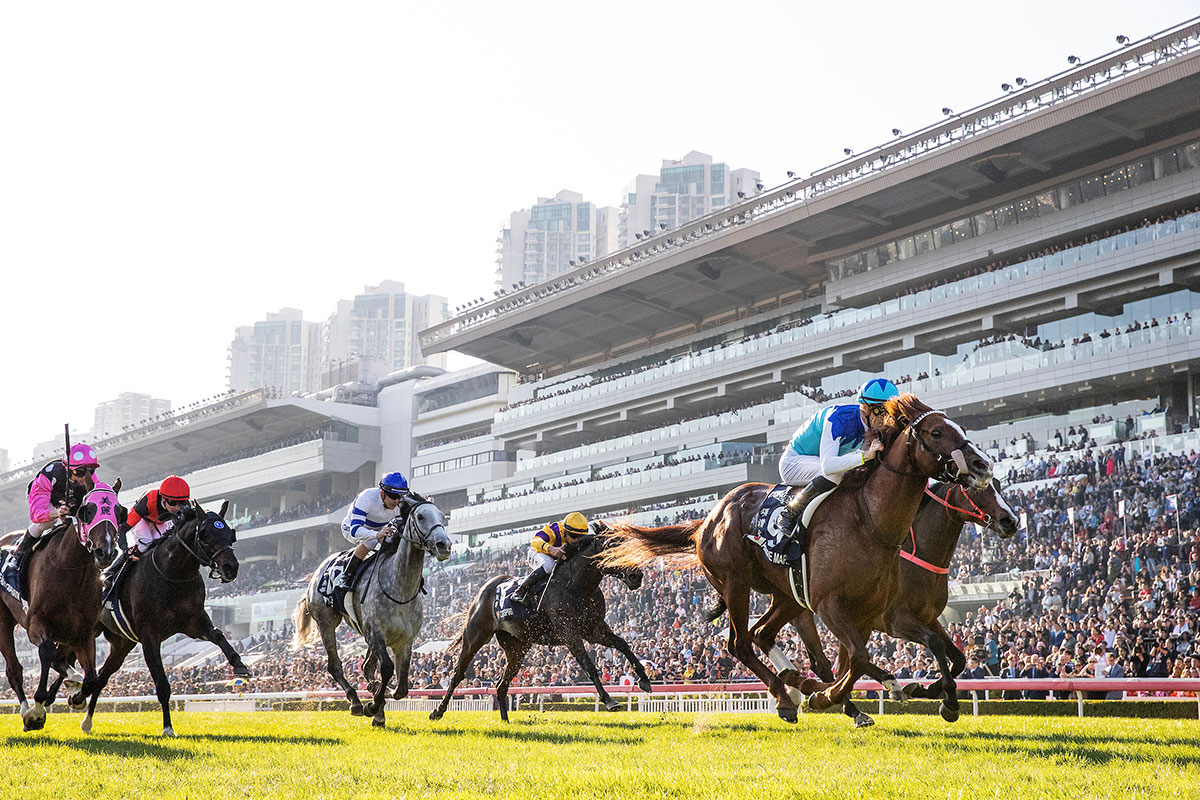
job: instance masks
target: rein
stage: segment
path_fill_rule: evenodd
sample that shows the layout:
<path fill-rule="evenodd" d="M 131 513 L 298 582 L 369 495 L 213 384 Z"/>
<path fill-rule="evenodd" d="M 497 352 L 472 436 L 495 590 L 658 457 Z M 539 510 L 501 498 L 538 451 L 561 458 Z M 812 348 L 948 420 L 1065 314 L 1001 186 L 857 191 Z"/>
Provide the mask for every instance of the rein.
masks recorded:
<path fill-rule="evenodd" d="M 440 522 L 433 526 L 421 536 L 412 532 L 416 527 L 414 523 L 416 510 L 423 505 L 433 505 L 432 501 L 423 500 L 410 508 L 404 529 L 400 534 L 400 539 L 408 543 L 422 553 L 421 560 L 428 551 L 429 538 L 436 529 L 440 528 L 445 529 L 444 524 Z M 425 579 L 422 574 L 417 589 L 409 599 L 402 600 L 392 596 L 385 587 L 381 580 L 378 585 L 382 594 L 395 605 L 406 605 L 414 601 L 421 594 L 428 594 L 425 585 Z M 374 560 L 374 566 L 364 583 L 363 590 L 364 595 L 372 580 L 378 571 L 382 556 L 377 556 Z M 393 555 L 399 555 L 397 550 Z"/>
<path fill-rule="evenodd" d="M 972 507 L 973 512 L 950 504 L 949 499 L 944 499 L 927 487 L 925 493 L 945 508 L 948 517 L 953 523 L 954 519 L 951 512 L 957 512 L 969 518 L 978 520 L 986 524 L 990 523 L 990 516 L 985 513 L 970 498 L 965 489 L 960 485 L 956 485 L 966 501 Z M 912 552 L 900 550 L 901 557 L 926 570 L 941 575 L 948 575 L 949 567 L 940 567 L 922 559 L 916 555 L 917 547 L 914 527 L 910 526 L 910 537 L 912 545 Z"/>

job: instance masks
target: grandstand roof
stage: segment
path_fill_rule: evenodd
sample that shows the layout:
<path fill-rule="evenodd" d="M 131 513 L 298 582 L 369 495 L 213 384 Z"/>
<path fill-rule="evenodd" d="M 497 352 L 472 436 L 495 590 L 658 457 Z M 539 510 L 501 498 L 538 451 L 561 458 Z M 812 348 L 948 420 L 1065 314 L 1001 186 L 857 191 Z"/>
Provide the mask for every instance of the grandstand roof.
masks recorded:
<path fill-rule="evenodd" d="M 455 350 L 515 369 L 557 371 L 606 359 L 770 308 L 821 304 L 826 260 L 907 229 L 999 201 L 1025 188 L 1064 176 L 1200 128 L 1200 50 L 1179 54 L 1166 50 L 1162 39 L 1126 49 L 1039 82 L 971 112 L 773 190 L 672 231 L 662 232 L 601 262 L 587 264 L 558 280 L 508 294 L 421 334 L 425 354 Z M 1194 23 L 1171 36 L 1197 36 L 1200 26 Z"/>

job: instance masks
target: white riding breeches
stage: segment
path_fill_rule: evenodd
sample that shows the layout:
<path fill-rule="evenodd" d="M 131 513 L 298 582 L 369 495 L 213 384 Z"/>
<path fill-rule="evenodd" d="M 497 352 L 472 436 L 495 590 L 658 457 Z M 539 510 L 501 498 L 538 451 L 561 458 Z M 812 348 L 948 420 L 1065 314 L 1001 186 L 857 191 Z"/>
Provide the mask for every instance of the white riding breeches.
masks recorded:
<path fill-rule="evenodd" d="M 791 486 L 804 487 L 822 474 L 820 456 L 799 455 L 792 448 L 787 448 L 781 457 L 779 464 L 780 477 L 782 482 Z M 833 480 L 839 479 L 840 475 Z"/>
<path fill-rule="evenodd" d="M 539 551 L 535 550 L 531 547 L 529 551 L 531 563 L 541 567 L 548 574 L 552 574 L 558 562 L 552 557 Z"/>
<path fill-rule="evenodd" d="M 30 536 L 37 539 L 44 533 L 57 523 L 58 518 L 56 517 L 51 520 L 40 523 L 31 523 L 27 529 Z"/>

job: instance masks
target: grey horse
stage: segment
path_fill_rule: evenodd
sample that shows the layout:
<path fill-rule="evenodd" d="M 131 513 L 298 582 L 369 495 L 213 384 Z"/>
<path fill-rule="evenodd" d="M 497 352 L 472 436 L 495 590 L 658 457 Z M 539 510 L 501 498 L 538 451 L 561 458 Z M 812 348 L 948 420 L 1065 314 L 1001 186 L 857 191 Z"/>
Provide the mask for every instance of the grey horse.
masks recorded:
<path fill-rule="evenodd" d="M 445 515 L 433 502 L 414 494 L 402 500 L 409 507 L 407 521 L 398 536 L 398 547 L 380 551 L 364 565 L 356 586 L 345 598 L 348 613 L 344 615 L 326 605 L 317 588 L 325 563 L 315 571 L 305 594 L 298 602 L 292 617 L 295 629 L 292 647 L 298 649 L 320 637 L 327 653 L 329 673 L 346 694 L 351 704 L 351 714 L 372 716 L 372 725 L 384 727 L 384 695 L 394 673 L 398 683 L 395 697 L 402 698 L 407 694 L 412 645 L 422 625 L 423 567 L 426 553 L 431 553 L 441 562 L 451 554 L 451 541 L 447 532 Z M 344 621 L 359 632 L 368 644 L 367 662 L 378 663 L 380 678 L 373 685 L 372 699 L 365 705 L 361 703 L 356 690 L 345 678 L 337 648 L 336 629 Z M 395 655 L 395 662 L 388 654 L 389 647 Z"/>

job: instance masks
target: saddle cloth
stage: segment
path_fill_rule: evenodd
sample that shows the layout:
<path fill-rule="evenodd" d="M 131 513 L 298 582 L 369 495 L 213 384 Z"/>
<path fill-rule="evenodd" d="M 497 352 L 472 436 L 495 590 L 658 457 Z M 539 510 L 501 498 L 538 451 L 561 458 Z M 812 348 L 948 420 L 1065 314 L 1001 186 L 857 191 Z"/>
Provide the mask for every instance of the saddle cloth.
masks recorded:
<path fill-rule="evenodd" d="M 497 619 L 501 621 L 526 619 L 530 614 L 530 610 L 520 603 L 515 602 L 512 597 L 522 582 L 522 578 L 514 577 L 500 584 L 496 588 L 493 604 L 493 609 Z M 527 602 L 533 603 L 536 609 L 536 601 L 541 595 L 546 580 L 541 579 L 528 591 Z"/>
<path fill-rule="evenodd" d="M 752 520 L 750 531 L 745 536 L 759 546 L 769 561 L 789 567 L 789 582 L 794 599 L 803 607 L 813 610 L 809 599 L 808 528 L 815 510 L 833 491 L 824 493 L 810 500 L 803 514 L 804 529 L 796 537 L 788 539 L 780 523 L 783 511 L 795 488 L 785 484 L 775 485 L 767 495 Z"/>

